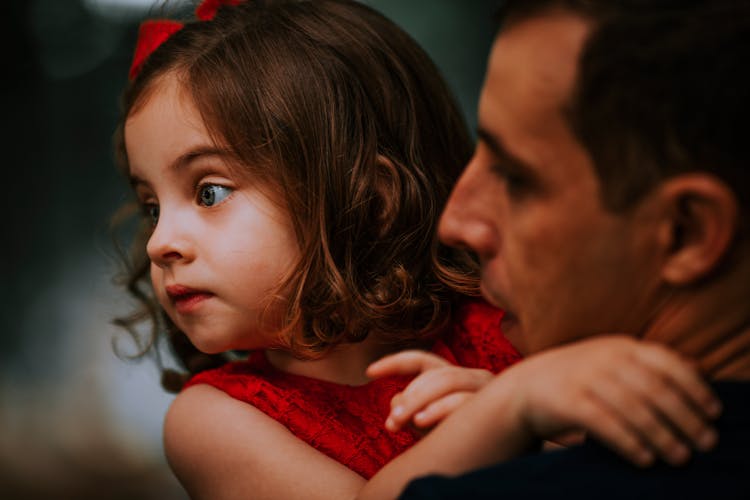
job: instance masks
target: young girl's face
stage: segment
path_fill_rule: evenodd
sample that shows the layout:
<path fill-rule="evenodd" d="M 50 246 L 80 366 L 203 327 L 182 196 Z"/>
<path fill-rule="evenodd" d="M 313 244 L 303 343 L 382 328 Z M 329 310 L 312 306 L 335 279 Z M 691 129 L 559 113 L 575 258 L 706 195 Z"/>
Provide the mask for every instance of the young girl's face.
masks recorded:
<path fill-rule="evenodd" d="M 291 269 L 300 254 L 288 216 L 246 179 L 233 175 L 226 153 L 212 141 L 194 104 L 172 75 L 159 80 L 143 105 L 128 117 L 125 126 L 125 141 L 133 184 L 139 201 L 151 216 L 155 225 L 147 246 L 153 286 L 159 301 L 171 319 L 190 339 L 197 348 L 207 353 L 268 347 L 276 340 L 273 332 L 279 325 L 279 303 L 266 311 L 270 294 Z"/>

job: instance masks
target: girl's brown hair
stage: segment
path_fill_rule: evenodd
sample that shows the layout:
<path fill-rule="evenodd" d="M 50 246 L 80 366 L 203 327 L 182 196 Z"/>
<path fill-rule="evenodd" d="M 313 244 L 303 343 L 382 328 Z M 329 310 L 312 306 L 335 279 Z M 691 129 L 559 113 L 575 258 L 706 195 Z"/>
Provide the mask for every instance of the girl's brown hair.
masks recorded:
<path fill-rule="evenodd" d="M 437 334 L 451 319 L 453 304 L 463 295 L 478 294 L 476 263 L 467 253 L 438 244 L 436 233 L 437 220 L 451 188 L 471 154 L 471 141 L 457 105 L 433 62 L 406 33 L 376 11 L 353 0 L 268 0 L 221 8 L 213 21 L 188 23 L 150 55 L 123 95 L 123 123 L 165 75 L 177 75 L 197 107 L 214 139 L 229 149 L 241 172 L 270 190 L 290 216 L 303 257 L 279 290 L 291 290 L 284 322 L 288 346 L 300 357 L 317 357 L 341 342 L 357 342 L 374 331 L 388 342 L 408 345 Z M 202 357 L 150 298 L 144 233 L 133 248 L 126 282 L 144 308 L 118 323 L 132 331 L 138 321 L 148 317 L 170 333 L 170 343 L 185 367 L 192 373 L 224 361 L 222 357 Z M 122 124 L 116 137 L 121 168 L 128 171 Z"/>

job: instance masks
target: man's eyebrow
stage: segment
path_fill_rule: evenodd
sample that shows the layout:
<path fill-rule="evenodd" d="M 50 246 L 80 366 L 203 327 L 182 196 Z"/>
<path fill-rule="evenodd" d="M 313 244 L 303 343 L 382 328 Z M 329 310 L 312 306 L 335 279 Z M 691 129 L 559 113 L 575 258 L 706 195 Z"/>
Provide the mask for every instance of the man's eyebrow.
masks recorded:
<path fill-rule="evenodd" d="M 503 144 L 501 139 L 489 132 L 483 127 L 479 126 L 477 130 L 477 136 L 490 150 L 494 155 L 502 161 L 527 170 L 531 170 L 527 163 L 511 153 L 507 149 Z"/>
<path fill-rule="evenodd" d="M 209 156 L 227 157 L 230 156 L 230 152 L 226 149 L 218 148 L 214 146 L 198 146 L 200 147 L 193 148 L 180 155 L 168 166 L 169 170 L 181 170 L 188 166 L 193 162 L 198 159 Z M 130 177 L 130 183 L 133 188 L 139 185 L 148 185 L 148 182 L 135 175 L 131 174 Z"/>

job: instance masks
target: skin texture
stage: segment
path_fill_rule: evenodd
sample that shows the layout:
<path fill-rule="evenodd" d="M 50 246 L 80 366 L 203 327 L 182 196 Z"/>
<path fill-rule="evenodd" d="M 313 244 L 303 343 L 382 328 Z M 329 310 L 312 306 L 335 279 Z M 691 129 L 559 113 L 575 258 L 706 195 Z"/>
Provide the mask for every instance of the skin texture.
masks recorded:
<path fill-rule="evenodd" d="M 159 215 L 147 246 L 154 289 L 161 305 L 174 322 L 200 350 L 209 353 L 265 347 L 274 342 L 267 332 L 273 331 L 274 324 L 264 322 L 264 308 L 269 305 L 267 297 L 299 255 L 296 242 L 287 216 L 255 186 L 233 174 L 226 155 L 212 141 L 190 99 L 182 93 L 176 78 L 166 76 L 142 108 L 127 120 L 125 129 L 126 145 L 131 166 L 130 172 L 139 201 L 149 211 Z M 207 297 L 185 311 L 167 292 L 167 287 L 182 286 L 207 292 Z M 202 195 L 215 197 L 210 206 L 200 200 Z M 274 318 L 272 307 L 267 316 Z"/>
<path fill-rule="evenodd" d="M 374 336 L 360 343 L 342 346 L 321 360 L 301 361 L 283 349 L 285 342 L 274 334 L 280 327 L 279 313 L 286 297 L 271 295 L 299 257 L 299 250 L 289 218 L 278 202 L 269 198 L 264 190 L 250 179 L 236 175 L 226 151 L 214 143 L 190 97 L 183 92 L 176 75 L 168 74 L 160 80 L 141 107 L 126 120 L 125 133 L 132 182 L 143 209 L 155 216 L 153 232 L 147 244 L 153 286 L 160 303 L 171 319 L 202 352 L 213 353 L 235 350 L 268 349 L 267 356 L 272 364 L 285 371 L 341 383 L 360 384 L 368 382 L 364 372 L 367 365 L 389 351 Z M 176 285 L 206 292 L 205 299 L 183 308 L 167 290 Z M 214 196 L 209 206 L 201 196 Z"/>
<path fill-rule="evenodd" d="M 391 412 L 385 423 L 387 429 L 394 432 L 411 422 L 418 428 L 428 429 L 439 422 L 462 404 L 474 393 L 492 379 L 492 373 L 486 370 L 465 368 L 453 365 L 443 358 L 428 352 L 413 350 L 409 350 L 387 356 L 369 366 L 366 374 L 373 378 L 395 375 L 421 375 L 411 382 L 403 391 L 392 398 L 391 405 Z"/>
<path fill-rule="evenodd" d="M 479 141 L 474 155 L 453 191 L 442 216 L 439 232 L 443 242 L 472 249 L 481 259 L 483 295 L 494 304 L 505 308 L 517 318 L 517 326 L 507 335 L 523 352 L 530 353 L 606 332 L 621 332 L 667 345 L 698 362 L 702 372 L 714 379 L 750 377 L 746 297 L 750 273 L 747 256 L 747 241 L 737 241 L 739 202 L 725 183 L 707 171 L 687 172 L 663 180 L 628 209 L 614 212 L 605 208 L 600 184 L 590 156 L 571 131 L 565 114 L 575 83 L 579 53 L 591 27 L 585 19 L 554 9 L 505 28 L 494 44 L 479 105 Z"/>
<path fill-rule="evenodd" d="M 650 198 L 627 215 L 614 215 L 603 210 L 589 158 L 568 132 L 560 111 L 572 83 L 576 56 L 588 26 L 571 16 L 552 16 L 519 25 L 501 36 L 491 57 L 487 81 L 480 104 L 481 140 L 475 156 L 460 181 L 444 216 L 441 230 L 444 241 L 472 247 L 482 259 L 485 295 L 498 305 L 508 307 L 518 318 L 515 343 L 531 353 L 599 331 L 637 331 L 665 296 L 659 277 L 671 242 L 663 237 L 671 220 L 664 215 L 664 197 Z M 368 482 L 295 438 L 283 427 L 260 412 L 209 387 L 195 386 L 180 394 L 170 409 L 165 424 L 165 443 L 171 466 L 194 498 L 286 498 L 394 497 L 407 480 L 427 472 L 457 473 L 513 457 L 538 445 L 540 439 L 583 428 L 592 431 L 633 459 L 647 463 L 656 452 L 677 463 L 684 459 L 675 440 L 674 428 L 683 430 L 691 444 L 710 446 L 705 420 L 717 412 L 709 393 L 680 356 L 653 353 L 663 348 L 620 337 L 596 339 L 533 357 L 534 363 L 520 363 L 489 382 L 468 376 L 460 386 L 444 386 L 423 399 L 425 404 L 456 393 L 478 391 L 411 449 L 393 461 Z M 507 150 L 534 166 L 530 185 L 510 169 L 513 164 L 499 159 L 498 138 Z M 187 203 L 186 193 L 172 199 L 171 188 L 155 192 L 164 210 L 160 224 L 174 215 L 171 204 L 181 200 L 187 212 L 202 212 Z M 153 253 L 156 268 L 187 269 L 180 249 Z M 133 154 L 134 174 L 147 176 L 145 162 L 160 169 L 174 158 L 149 162 Z M 365 345 L 356 358 L 359 371 L 382 354 Z M 270 215 L 265 221 L 283 242 L 286 223 Z M 245 331 L 236 338 L 267 347 L 272 339 L 252 337 Z M 272 273 L 252 285 L 258 293 L 277 276 Z M 222 346 L 232 346 L 234 326 L 220 335 Z M 673 429 L 651 443 L 649 429 Z M 545 64 L 531 64 L 530 45 Z M 695 418 L 682 416 L 686 408 L 693 408 Z M 179 232 L 164 240 L 179 241 Z M 178 221 L 176 229 L 193 227 Z M 280 245 L 293 254 L 294 245 Z M 194 126 L 197 116 L 186 111 Z M 161 174 L 150 174 L 157 185 Z M 643 459 L 642 450 L 654 452 Z M 570 404 L 571 398 L 587 404 Z M 295 370 L 293 362 L 283 369 Z"/>
<path fill-rule="evenodd" d="M 599 337 L 580 341 L 534 355 L 504 371 L 451 413 L 416 445 L 389 463 L 370 480 L 357 498 L 364 499 L 394 498 L 413 477 L 431 474 L 455 475 L 513 458 L 539 449 L 542 439 L 554 439 L 584 429 L 612 447 L 635 464 L 642 466 L 650 465 L 657 456 L 673 464 L 684 463 L 692 448 L 707 450 L 716 443 L 716 433 L 706 424 L 720 412 L 721 407 L 692 367 L 679 356 L 660 345 L 640 341 L 622 335 Z"/>
<path fill-rule="evenodd" d="M 134 187 L 143 208 L 154 216 L 155 228 L 147 246 L 154 288 L 163 308 L 196 346 L 207 353 L 235 349 L 264 349 L 277 346 L 273 307 L 268 308 L 266 298 L 298 256 L 297 246 L 285 213 L 251 182 L 234 176 L 226 155 L 211 140 L 191 100 L 183 93 L 175 76 L 168 76 L 159 82 L 145 103 L 127 120 L 125 134 Z M 173 470 L 193 498 L 351 498 L 365 481 L 360 476 L 299 440 L 283 426 L 250 405 L 244 404 L 209 386 L 195 386 L 180 393 L 172 403 L 165 420 L 164 435 L 166 455 Z M 363 383 L 365 367 L 383 354 L 383 348 L 374 342 L 364 342 L 340 348 L 323 360 L 308 362 L 297 360 L 283 350 L 268 350 L 269 361 L 287 371 L 342 383 Z M 181 305 L 166 291 L 175 284 L 203 291 L 206 295 L 192 305 Z M 203 196 L 214 197 L 207 205 Z"/>
<path fill-rule="evenodd" d="M 251 183 L 235 177 L 222 151 L 205 154 L 216 149 L 190 100 L 180 90 L 177 80 L 167 76 L 126 124 L 126 139 L 136 192 L 145 209 L 156 215 L 154 232 L 148 244 L 155 290 L 168 314 L 201 349 L 214 352 L 234 348 L 269 348 L 276 342 L 257 303 L 262 301 L 265 293 L 275 285 L 296 256 L 296 247 L 283 212 Z M 252 406 L 242 403 L 209 386 L 194 386 L 178 394 L 165 419 L 164 438 L 168 462 L 193 498 L 278 498 L 303 496 L 307 498 L 353 498 L 367 486 L 363 478 L 294 437 L 288 430 Z M 441 420 L 491 379 L 486 371 L 462 369 L 432 358 L 427 363 L 419 362 L 418 369 L 430 369 L 425 379 L 418 379 L 404 391 L 406 400 L 414 401 L 414 394 L 428 407 L 417 420 L 419 426 L 428 427 Z M 322 360 L 305 363 L 294 359 L 281 350 L 266 351 L 270 361 L 283 370 L 343 383 L 364 383 L 365 366 L 384 354 L 376 344 L 365 342 L 341 347 Z M 378 480 L 389 485 L 403 484 L 435 460 L 428 454 L 423 462 L 398 462 L 378 475 Z M 190 307 L 179 307 L 165 290 L 177 284 L 211 293 L 207 298 Z M 214 191 L 212 203 L 206 203 L 202 195 L 206 183 L 225 187 Z M 389 423 L 395 430 L 409 419 Z M 178 165 L 179 158 L 191 158 Z M 579 377 L 584 381 L 597 378 Z"/>
<path fill-rule="evenodd" d="M 736 261 L 731 273 L 715 274 L 736 232 L 737 202 L 725 184 L 702 172 L 676 176 L 662 182 L 627 211 L 616 213 L 605 210 L 591 158 L 570 131 L 563 113 L 574 83 L 579 53 L 590 28 L 584 19 L 562 11 L 548 11 L 504 28 L 494 45 L 479 106 L 479 141 L 475 154 L 453 192 L 441 219 L 440 236 L 444 242 L 473 249 L 481 259 L 483 295 L 496 305 L 507 308 L 518 320 L 509 338 L 530 357 L 497 376 L 442 421 L 417 445 L 390 463 L 371 480 L 359 498 L 395 498 L 409 478 L 393 478 L 395 469 L 454 475 L 515 457 L 538 447 L 540 440 L 583 428 L 639 465 L 649 465 L 657 456 L 671 464 L 684 463 L 692 449 L 709 450 L 718 438 L 709 423 L 722 409 L 695 368 L 713 379 L 749 379 L 747 308 L 740 295 L 747 294 L 748 259 Z M 419 398 L 409 409 L 413 415 L 423 403 Z M 607 331 L 623 331 L 629 335 L 601 336 Z"/>
<path fill-rule="evenodd" d="M 577 55 L 589 29 L 584 20 L 549 16 L 516 25 L 497 40 L 492 52 L 479 107 L 480 138 L 475 154 L 454 190 L 441 222 L 441 238 L 448 243 L 468 246 L 476 251 L 482 262 L 484 297 L 516 315 L 525 333 L 522 339 L 512 338 L 519 348 L 531 352 L 603 331 L 639 331 L 650 314 L 651 298 L 658 298 L 659 291 L 651 234 L 660 230 L 659 221 L 650 203 L 624 216 L 605 211 L 590 157 L 572 135 L 562 111 L 574 84 Z"/>
<path fill-rule="evenodd" d="M 616 214 L 604 208 L 599 182 L 589 155 L 571 132 L 563 111 L 574 86 L 578 56 L 590 28 L 586 20 L 555 11 L 512 26 L 494 45 L 479 106 L 480 138 L 475 155 L 455 188 L 441 220 L 440 237 L 446 242 L 475 249 L 482 262 L 483 292 L 495 304 L 508 307 L 518 318 L 519 345 L 529 354 L 609 331 L 644 333 L 671 293 L 665 290 L 664 275 L 672 264 L 672 215 L 666 194 L 658 189 L 631 210 Z M 642 460 L 637 459 L 633 441 L 652 440 L 651 446 L 671 462 L 682 462 L 690 451 L 678 442 L 677 435 L 658 427 L 652 417 L 641 420 L 645 432 L 625 438 L 622 452 L 639 463 L 648 463 L 653 457 L 653 450 L 641 449 Z M 707 435 L 711 434 L 691 412 L 692 403 L 710 401 L 705 390 L 697 389 L 702 397 L 668 397 L 673 408 L 683 408 L 673 414 L 682 427 Z M 633 365 L 618 378 L 660 392 L 666 378 L 643 373 Z M 625 418 L 623 429 L 633 428 L 632 398 L 614 399 L 608 404 Z M 598 384 L 590 393 L 603 401 L 611 388 L 613 378 L 600 373 Z M 640 359 L 651 360 L 660 348 L 652 345 Z M 694 376 L 691 383 L 696 390 L 700 381 Z M 658 357 L 666 362 L 667 355 L 661 351 Z M 659 400 L 648 398 L 657 409 Z M 564 373 L 550 366 L 551 373 Z M 656 363 L 639 363 L 656 368 Z M 716 408 L 702 415 L 716 414 Z M 714 440 L 704 436 L 704 444 Z M 606 356 L 615 364 L 616 357 Z"/>

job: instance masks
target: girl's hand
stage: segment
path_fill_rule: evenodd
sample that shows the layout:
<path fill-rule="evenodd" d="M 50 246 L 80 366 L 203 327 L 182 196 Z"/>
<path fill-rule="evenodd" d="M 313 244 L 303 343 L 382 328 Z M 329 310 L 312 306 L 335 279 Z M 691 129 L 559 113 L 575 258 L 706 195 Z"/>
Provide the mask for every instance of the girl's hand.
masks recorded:
<path fill-rule="evenodd" d="M 510 403 L 528 433 L 538 439 L 550 439 L 562 433 L 581 429 L 587 431 L 636 464 L 642 466 L 650 465 L 657 456 L 674 465 L 683 463 L 690 457 L 692 447 L 704 451 L 714 446 L 718 437 L 708 422 L 720 413 L 721 407 L 708 386 L 693 367 L 675 353 L 660 345 L 639 341 L 623 336 L 607 336 L 578 342 L 532 356 L 505 371 L 495 382 L 505 384 Z"/>
<path fill-rule="evenodd" d="M 410 422 L 419 428 L 424 429 L 434 426 L 457 408 L 469 397 L 493 378 L 493 374 L 487 370 L 464 368 L 454 365 L 434 354 L 417 350 L 407 350 L 382 358 L 368 367 L 367 375 L 372 378 L 396 375 L 418 375 L 403 391 L 392 398 L 390 414 L 384 426 L 391 431 L 397 431 Z"/>

